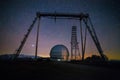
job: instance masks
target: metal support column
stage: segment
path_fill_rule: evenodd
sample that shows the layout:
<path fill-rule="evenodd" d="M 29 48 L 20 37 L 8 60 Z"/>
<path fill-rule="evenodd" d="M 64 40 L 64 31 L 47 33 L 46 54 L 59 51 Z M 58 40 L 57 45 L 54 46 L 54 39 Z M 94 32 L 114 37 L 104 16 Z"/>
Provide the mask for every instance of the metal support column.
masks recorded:
<path fill-rule="evenodd" d="M 18 57 L 26 41 L 31 31 L 32 30 L 37 19 L 37 18 L 36 16 L 32 24 L 29 28 L 22 41 L 21 42 L 21 43 L 18 49 L 16 50 L 14 58 L 15 59 Z"/>
<path fill-rule="evenodd" d="M 84 56 L 83 43 L 83 39 L 82 26 L 82 20 L 80 18 L 80 30 L 81 40 L 81 44 L 82 56 L 82 60 L 84 60 Z"/>
<path fill-rule="evenodd" d="M 35 54 L 35 59 L 37 59 L 38 49 L 38 44 L 39 38 L 39 34 L 40 22 L 40 18 L 39 16 L 38 20 L 37 33 L 36 39 L 36 43 Z"/>

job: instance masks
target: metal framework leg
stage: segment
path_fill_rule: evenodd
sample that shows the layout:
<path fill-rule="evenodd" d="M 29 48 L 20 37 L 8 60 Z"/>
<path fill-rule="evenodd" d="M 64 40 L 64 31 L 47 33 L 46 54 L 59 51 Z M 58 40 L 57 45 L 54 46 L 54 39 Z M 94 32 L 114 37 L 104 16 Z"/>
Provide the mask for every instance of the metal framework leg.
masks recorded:
<path fill-rule="evenodd" d="M 35 55 L 35 59 L 37 59 L 38 49 L 38 44 L 39 38 L 39 34 L 40 22 L 40 18 L 39 16 L 38 20 L 37 33 L 36 40 L 36 44 Z"/>
<path fill-rule="evenodd" d="M 37 19 L 37 18 L 36 16 L 32 24 L 29 28 L 22 41 L 21 42 L 20 46 L 19 46 L 18 50 L 16 50 L 14 58 L 15 59 L 18 57 L 22 49 L 23 48 L 26 41 L 31 31 L 32 30 Z"/>

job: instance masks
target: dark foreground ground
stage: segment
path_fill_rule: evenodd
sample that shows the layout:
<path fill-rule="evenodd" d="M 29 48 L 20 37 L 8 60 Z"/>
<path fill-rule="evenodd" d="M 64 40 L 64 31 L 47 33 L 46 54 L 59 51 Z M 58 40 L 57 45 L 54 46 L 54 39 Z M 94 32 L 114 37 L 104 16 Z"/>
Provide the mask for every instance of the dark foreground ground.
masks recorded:
<path fill-rule="evenodd" d="M 102 67 L 90 65 L 76 64 L 69 63 L 57 62 L 44 61 L 38 62 L 33 61 L 27 62 L 29 61 L 25 62 L 26 61 L 18 62 L 19 61 L 15 62 L 6 62 L 2 61 L 4 62 L 0 62 L 0 80 L 120 80 L 120 70 L 118 66 L 114 67 L 115 66 L 111 67 L 107 66 L 108 67 L 100 66 Z"/>

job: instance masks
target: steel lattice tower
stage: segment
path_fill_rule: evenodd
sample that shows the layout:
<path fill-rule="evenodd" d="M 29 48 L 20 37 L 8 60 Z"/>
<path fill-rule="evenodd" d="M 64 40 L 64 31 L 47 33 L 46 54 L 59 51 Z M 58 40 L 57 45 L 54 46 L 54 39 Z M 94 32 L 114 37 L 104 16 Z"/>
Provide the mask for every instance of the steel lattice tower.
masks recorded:
<path fill-rule="evenodd" d="M 77 39 L 77 27 L 76 26 L 72 26 L 72 30 L 71 41 L 71 60 L 80 60 L 80 53 L 78 44 Z"/>

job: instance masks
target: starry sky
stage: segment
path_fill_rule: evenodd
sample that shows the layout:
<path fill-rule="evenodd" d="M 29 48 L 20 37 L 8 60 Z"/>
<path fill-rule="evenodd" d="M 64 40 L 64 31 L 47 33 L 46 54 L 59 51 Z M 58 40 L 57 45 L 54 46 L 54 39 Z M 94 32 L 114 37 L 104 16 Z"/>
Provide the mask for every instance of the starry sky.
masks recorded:
<path fill-rule="evenodd" d="M 71 13 L 78 14 L 82 12 L 85 13 L 89 13 L 90 16 L 95 29 L 100 42 L 105 55 L 107 55 L 109 59 L 120 60 L 120 33 L 120 4 L 119 6 L 120 1 L 118 0 L 0 0 L 0 54 L 12 54 L 19 46 L 30 25 L 31 25 L 33 21 L 36 16 L 36 12 L 48 12 L 52 13 L 56 12 L 65 13 Z M 55 23 L 54 19 L 45 18 L 41 18 L 40 27 L 39 44 L 38 51 L 38 55 L 41 56 L 45 57 L 49 56 L 50 51 L 53 46 L 58 44 L 62 44 L 66 46 L 69 50 L 70 51 L 71 31 L 71 27 L 74 26 L 72 25 L 77 26 L 78 30 L 77 31 L 78 39 L 80 50 L 81 51 L 80 35 L 79 28 L 79 21 L 75 20 L 61 20 L 57 19 Z M 21 53 L 23 53 L 27 55 L 34 55 L 35 51 L 35 45 L 36 35 L 37 23 L 36 23 Z M 89 56 L 93 54 L 98 54 L 98 52 L 89 34 L 87 36 L 87 43 L 86 52 L 85 56 Z"/>

